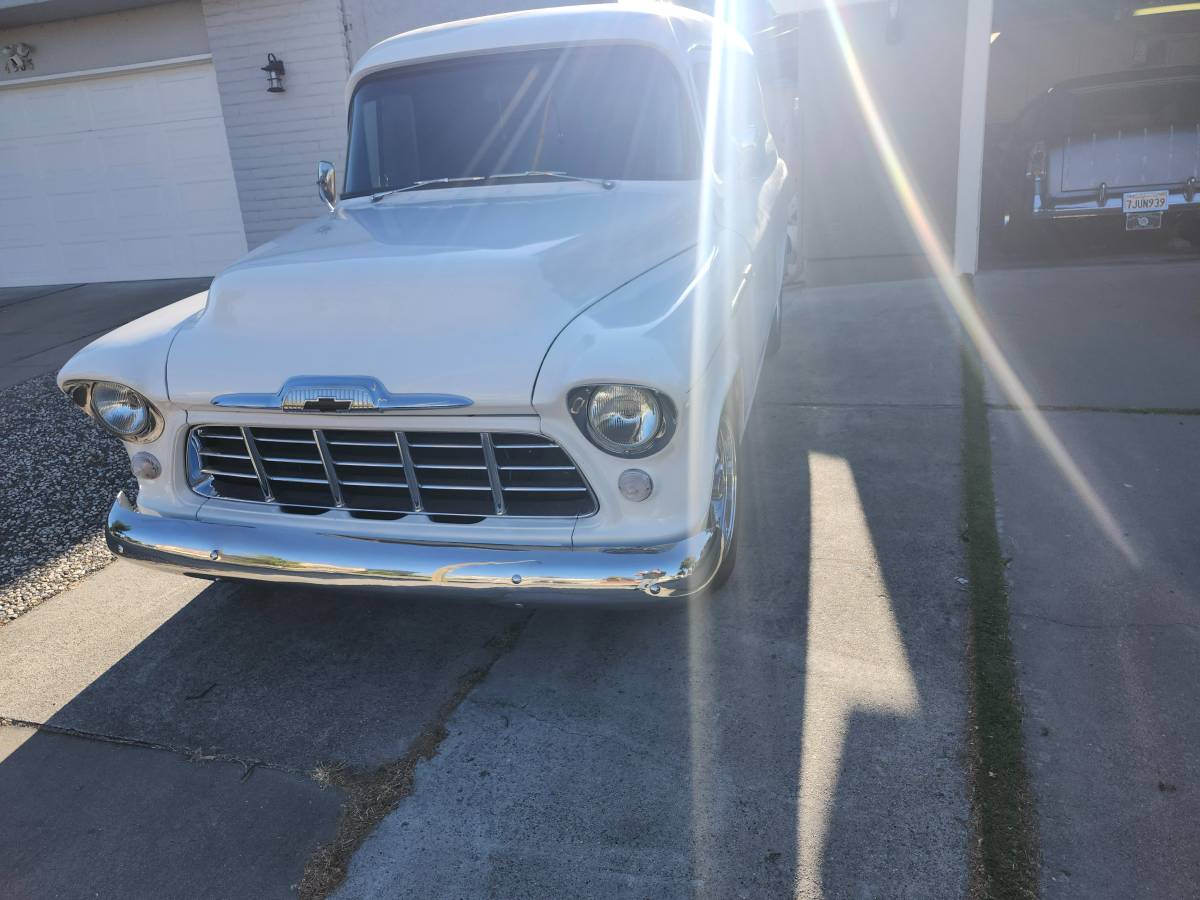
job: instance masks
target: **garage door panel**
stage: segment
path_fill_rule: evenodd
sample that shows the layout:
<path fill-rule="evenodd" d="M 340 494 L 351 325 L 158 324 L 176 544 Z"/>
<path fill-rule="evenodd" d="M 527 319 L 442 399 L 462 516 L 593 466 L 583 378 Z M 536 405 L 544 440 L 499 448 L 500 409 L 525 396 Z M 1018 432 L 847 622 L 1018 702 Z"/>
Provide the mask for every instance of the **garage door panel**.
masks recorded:
<path fill-rule="evenodd" d="M 221 180 L 198 181 L 176 184 L 175 190 L 178 201 L 177 209 L 179 214 L 185 216 L 204 216 L 210 221 L 226 224 L 229 204 L 225 195 L 227 185 Z"/>
<path fill-rule="evenodd" d="M 146 184 L 169 176 L 170 169 L 163 157 L 164 140 L 161 134 L 155 134 L 149 127 L 140 127 L 96 135 L 96 142 L 103 159 L 109 181 L 113 186 L 128 187 Z"/>
<path fill-rule="evenodd" d="M 44 244 L 7 247 L 0 250 L 0 275 L 10 284 L 25 284 L 52 283 L 37 280 L 41 273 L 52 269 L 56 260 L 55 252 L 57 246 L 51 247 Z"/>
<path fill-rule="evenodd" d="M 138 235 L 160 235 L 165 231 L 173 230 L 174 213 L 171 202 L 171 190 L 164 184 L 149 184 L 131 188 L 111 191 L 110 214 L 120 233 Z"/>
<path fill-rule="evenodd" d="M 72 183 L 83 183 L 85 179 L 95 177 L 102 167 L 95 153 L 87 134 L 46 141 L 40 145 L 37 155 L 37 172 L 48 185 L 68 185 Z"/>
<path fill-rule="evenodd" d="M 16 112 L 12 119 L 14 135 L 17 139 L 27 139 L 78 132 L 89 128 L 91 120 L 86 98 L 76 84 L 30 87 L 5 92 L 14 95 Z"/>
<path fill-rule="evenodd" d="M 200 72 L 189 70 L 173 70 L 159 74 L 156 84 L 162 123 L 200 118 L 221 116 L 219 96 L 213 83 Z"/>
<path fill-rule="evenodd" d="M 91 127 L 95 130 L 102 130 L 150 124 L 159 117 L 158 97 L 152 85 L 146 84 L 144 80 L 133 77 L 121 79 L 103 80 L 86 82 L 91 118 Z"/>
<path fill-rule="evenodd" d="M 120 251 L 124 261 L 130 270 L 144 273 L 142 277 L 161 277 L 162 270 L 176 267 L 175 259 L 177 249 L 187 241 L 176 237 L 148 237 L 124 238 L 119 241 Z"/>
<path fill-rule="evenodd" d="M 44 212 L 37 198 L 32 195 L 5 197 L 2 208 L 3 212 L 0 216 L 0 247 L 24 247 L 41 243 L 40 233 L 44 228 L 43 218 Z"/>
<path fill-rule="evenodd" d="M 222 172 L 228 164 L 229 157 L 226 143 L 223 134 L 213 134 L 212 130 L 203 122 L 189 122 L 165 126 L 161 132 L 166 144 L 167 152 L 172 163 L 177 165 L 204 166 L 211 172 Z"/>
<path fill-rule="evenodd" d="M 100 191 L 92 189 L 78 191 L 57 193 L 50 198 L 49 206 L 54 222 L 55 236 L 59 243 L 95 237 L 103 234 L 104 224 L 104 208 L 107 197 Z"/>
<path fill-rule="evenodd" d="M 245 237 L 212 66 L 207 63 L 176 68 L 127 73 L 53 85 L 10 86 L 0 89 L 0 119 L 10 131 L 6 152 L 20 174 L 16 192 L 4 197 L 0 228 L 0 286 L 81 281 L 212 275 L 246 251 Z"/>
<path fill-rule="evenodd" d="M 85 275 L 90 272 L 103 269 L 109 266 L 114 250 L 109 241 L 103 240 L 88 240 L 90 241 L 62 242 L 57 262 L 66 275 Z"/>

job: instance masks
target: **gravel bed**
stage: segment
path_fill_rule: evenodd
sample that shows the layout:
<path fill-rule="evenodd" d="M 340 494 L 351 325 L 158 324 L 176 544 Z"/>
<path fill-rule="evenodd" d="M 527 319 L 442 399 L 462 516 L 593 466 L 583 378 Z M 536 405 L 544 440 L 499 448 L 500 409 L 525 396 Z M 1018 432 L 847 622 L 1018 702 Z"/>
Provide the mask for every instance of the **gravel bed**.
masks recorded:
<path fill-rule="evenodd" d="M 0 391 L 0 545 L 0 626 L 114 560 L 103 540 L 102 525 L 118 489 L 137 490 L 122 444 L 100 430 L 59 392 L 52 375 L 41 376 Z"/>

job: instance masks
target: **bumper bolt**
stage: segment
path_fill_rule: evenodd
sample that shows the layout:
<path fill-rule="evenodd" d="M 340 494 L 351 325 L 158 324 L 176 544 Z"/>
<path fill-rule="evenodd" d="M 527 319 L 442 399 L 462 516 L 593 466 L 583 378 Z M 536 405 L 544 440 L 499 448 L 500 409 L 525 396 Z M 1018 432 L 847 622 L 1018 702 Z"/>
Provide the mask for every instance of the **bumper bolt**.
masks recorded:
<path fill-rule="evenodd" d="M 657 595 L 660 593 L 661 589 L 660 585 L 656 584 L 652 584 L 649 588 L 649 592 L 653 595 Z"/>
<path fill-rule="evenodd" d="M 511 579 L 512 583 L 515 585 L 519 585 L 522 581 L 522 577 L 518 574 L 514 574 Z"/>
<path fill-rule="evenodd" d="M 215 549 L 210 552 L 209 556 L 210 560 L 214 561 L 218 561 L 220 557 L 220 552 Z"/>

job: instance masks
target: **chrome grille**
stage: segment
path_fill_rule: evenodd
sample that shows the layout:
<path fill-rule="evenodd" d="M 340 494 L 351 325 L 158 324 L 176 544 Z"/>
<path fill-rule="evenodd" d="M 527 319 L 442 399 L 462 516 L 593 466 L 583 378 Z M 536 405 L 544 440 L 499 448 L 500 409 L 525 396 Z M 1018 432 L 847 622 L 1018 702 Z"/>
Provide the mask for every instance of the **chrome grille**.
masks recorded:
<path fill-rule="evenodd" d="M 199 425 L 190 432 L 188 444 L 188 472 L 194 490 L 204 496 L 277 505 L 287 513 L 316 514 L 332 509 L 344 509 L 359 517 L 396 518 L 415 513 L 458 521 L 500 515 L 526 517 L 576 517 L 589 515 L 597 510 L 595 498 L 575 465 L 560 446 L 542 435 L 499 432 L 416 432 L 338 429 L 304 429 Z"/>

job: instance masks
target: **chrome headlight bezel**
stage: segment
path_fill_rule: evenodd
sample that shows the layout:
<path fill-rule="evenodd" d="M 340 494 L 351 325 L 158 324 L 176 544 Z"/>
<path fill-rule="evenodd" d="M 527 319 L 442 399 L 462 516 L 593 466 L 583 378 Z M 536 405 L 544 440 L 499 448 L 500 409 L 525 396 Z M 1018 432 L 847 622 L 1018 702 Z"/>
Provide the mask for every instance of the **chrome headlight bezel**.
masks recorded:
<path fill-rule="evenodd" d="M 106 432 L 123 441 L 131 443 L 147 443 L 157 439 L 162 433 L 164 426 L 163 416 L 149 399 L 135 389 L 118 382 L 102 380 L 72 381 L 63 384 L 62 390 L 72 402 L 91 418 Z M 123 432 L 113 427 L 100 413 L 95 404 L 95 395 L 97 386 L 104 386 L 128 392 L 140 400 L 146 412 L 146 420 L 135 432 Z"/>
<path fill-rule="evenodd" d="M 567 401 L 568 411 L 577 426 L 593 445 L 609 455 L 625 459 L 639 459 L 655 454 L 668 444 L 676 430 L 677 414 L 673 402 L 662 392 L 645 386 L 629 383 L 609 382 L 577 387 L 568 392 Z M 655 408 L 658 420 L 656 428 L 650 437 L 637 445 L 623 446 L 598 431 L 592 417 L 592 403 L 597 391 L 615 388 L 638 391 Z"/>

